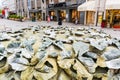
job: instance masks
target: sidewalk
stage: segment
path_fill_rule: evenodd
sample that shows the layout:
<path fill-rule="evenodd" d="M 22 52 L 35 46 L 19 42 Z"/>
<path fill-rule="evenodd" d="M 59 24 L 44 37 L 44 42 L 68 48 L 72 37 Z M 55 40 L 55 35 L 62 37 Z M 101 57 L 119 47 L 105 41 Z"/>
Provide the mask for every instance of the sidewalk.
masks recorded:
<path fill-rule="evenodd" d="M 5 27 L 7 27 L 13 29 L 19 29 L 24 28 L 30 26 L 37 26 L 38 25 L 43 26 L 41 25 L 45 26 L 49 26 L 58 27 L 58 26 L 57 22 L 52 21 L 52 22 L 47 23 L 47 21 L 43 21 L 39 22 L 38 21 L 34 22 L 30 21 L 21 22 L 15 21 L 4 19 L 0 19 L 0 30 Z M 63 22 L 63 25 L 61 26 L 67 27 L 65 26 L 70 27 L 75 27 L 73 28 L 83 27 L 93 27 L 91 28 L 101 29 L 108 34 L 109 34 L 113 37 L 120 38 L 120 30 L 115 30 L 112 28 L 102 28 L 100 27 L 86 26 L 78 24 L 76 25 L 73 23 Z"/>

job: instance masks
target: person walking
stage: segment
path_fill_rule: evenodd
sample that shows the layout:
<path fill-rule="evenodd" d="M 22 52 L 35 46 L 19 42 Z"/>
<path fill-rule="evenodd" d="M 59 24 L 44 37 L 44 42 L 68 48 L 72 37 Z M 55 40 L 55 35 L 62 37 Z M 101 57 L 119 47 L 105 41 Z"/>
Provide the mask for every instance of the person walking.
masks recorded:
<path fill-rule="evenodd" d="M 59 17 L 58 24 L 60 27 L 62 24 L 62 19 L 63 18 Z"/>
<path fill-rule="evenodd" d="M 75 23 L 77 26 L 78 23 L 78 19 L 76 17 L 75 19 Z"/>
<path fill-rule="evenodd" d="M 50 22 L 50 16 L 48 14 L 47 21 L 48 22 Z"/>
<path fill-rule="evenodd" d="M 5 16 L 5 10 L 3 8 L 2 13 L 2 18 L 6 17 Z"/>

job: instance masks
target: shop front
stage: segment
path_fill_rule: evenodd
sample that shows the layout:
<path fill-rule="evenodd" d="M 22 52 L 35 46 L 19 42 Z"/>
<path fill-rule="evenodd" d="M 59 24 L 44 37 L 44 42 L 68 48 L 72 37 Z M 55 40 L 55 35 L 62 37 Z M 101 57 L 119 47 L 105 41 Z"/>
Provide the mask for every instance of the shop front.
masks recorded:
<path fill-rule="evenodd" d="M 54 10 L 50 10 L 52 11 L 49 11 L 49 14 L 51 21 L 56 21 L 56 15 L 55 17 L 56 14 Z"/>
<path fill-rule="evenodd" d="M 77 19 L 79 23 L 80 19 L 80 13 L 81 12 L 77 11 L 77 9 L 70 9 L 70 22 L 75 23 L 76 18 Z"/>
<path fill-rule="evenodd" d="M 112 28 L 120 28 L 120 10 L 107 10 L 106 12 L 106 16 L 107 24 Z"/>
<path fill-rule="evenodd" d="M 70 22 L 75 23 L 75 21 L 76 19 L 79 24 L 80 22 L 80 20 L 83 21 L 83 19 L 81 16 L 82 19 L 80 19 L 80 12 L 78 11 L 77 10 L 78 5 L 77 0 L 72 0 L 68 1 L 64 0 L 64 1 L 61 0 L 56 3 L 50 4 L 49 3 L 47 10 L 47 15 L 51 16 L 52 20 L 54 21 L 58 21 L 59 17 L 62 17 L 62 21 L 65 22 Z M 81 1 L 80 5 L 82 3 Z"/>
<path fill-rule="evenodd" d="M 107 21 L 107 26 L 104 27 L 116 28 L 120 28 L 120 0 L 106 0 L 105 9 L 106 10 L 102 12 L 98 11 L 98 13 L 101 13 L 97 15 L 97 20 L 98 24 L 101 24 L 103 20 L 104 21 L 105 21 L 105 24 Z M 90 0 L 92 1 L 88 1 L 83 4 L 79 6 L 78 7 L 78 11 L 85 11 L 87 13 L 86 16 L 87 20 L 86 18 L 86 23 L 89 24 L 94 24 L 94 25 L 97 23 L 94 23 L 95 19 L 95 15 L 96 9 L 95 10 L 96 5 L 94 4 L 96 4 L 95 0 Z M 105 14 L 106 19 L 104 20 L 103 19 L 103 13 L 106 12 L 106 16 Z"/>
<path fill-rule="evenodd" d="M 47 13 L 50 13 L 48 14 L 50 17 L 51 21 L 57 21 L 60 16 L 62 19 L 62 21 L 66 21 L 67 15 L 65 8 L 64 10 L 58 9 L 54 9 L 56 10 L 51 10 Z"/>
<path fill-rule="evenodd" d="M 86 18 L 86 25 L 93 25 L 94 24 L 95 16 L 95 12 L 93 11 L 87 11 Z"/>
<path fill-rule="evenodd" d="M 61 17 L 63 22 L 64 20 L 66 23 L 66 16 L 67 18 L 66 11 L 67 10 L 58 10 L 58 14 L 60 18 Z"/>
<path fill-rule="evenodd" d="M 47 17 L 49 15 L 50 16 L 50 20 L 53 21 L 58 21 L 59 17 L 61 16 L 63 21 L 66 21 L 66 2 L 59 2 L 61 3 L 50 4 L 48 5 L 47 12 Z"/>
<path fill-rule="evenodd" d="M 41 10 L 30 10 L 30 17 L 33 21 L 33 18 L 35 22 L 37 20 L 40 21 L 42 20 L 42 15 Z"/>

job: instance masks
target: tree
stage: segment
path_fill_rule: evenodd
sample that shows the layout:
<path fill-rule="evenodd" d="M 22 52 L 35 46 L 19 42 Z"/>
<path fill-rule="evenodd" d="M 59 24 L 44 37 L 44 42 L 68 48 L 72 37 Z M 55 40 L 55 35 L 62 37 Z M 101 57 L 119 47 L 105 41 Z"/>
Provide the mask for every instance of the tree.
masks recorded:
<path fill-rule="evenodd" d="M 0 8 L 0 14 L 2 14 L 2 10 Z"/>

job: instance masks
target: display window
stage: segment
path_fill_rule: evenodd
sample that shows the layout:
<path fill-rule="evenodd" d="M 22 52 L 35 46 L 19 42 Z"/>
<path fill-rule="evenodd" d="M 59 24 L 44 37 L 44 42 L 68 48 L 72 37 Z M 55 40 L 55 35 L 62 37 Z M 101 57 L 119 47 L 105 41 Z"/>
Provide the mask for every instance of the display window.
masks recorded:
<path fill-rule="evenodd" d="M 88 11 L 87 14 L 87 23 L 88 25 L 93 24 L 94 24 L 94 16 L 96 14 L 92 11 Z"/>
<path fill-rule="evenodd" d="M 61 10 L 60 12 L 60 16 L 61 16 L 63 21 L 66 21 L 66 10 Z"/>
<path fill-rule="evenodd" d="M 72 10 L 72 22 L 75 22 L 75 20 L 77 17 L 77 12 L 74 8 L 74 10 Z"/>
<path fill-rule="evenodd" d="M 49 13 L 51 21 L 56 21 L 55 11 L 50 11 L 50 13 Z"/>
<path fill-rule="evenodd" d="M 77 11 L 77 9 L 73 9 L 72 12 L 71 16 L 72 22 L 75 22 L 75 19 L 78 19 L 79 22 L 80 16 L 80 12 Z"/>
<path fill-rule="evenodd" d="M 105 11 L 107 12 L 106 15 L 107 24 L 109 24 L 112 29 L 112 27 L 115 28 L 120 28 L 120 10 L 108 10 L 110 11 Z"/>

